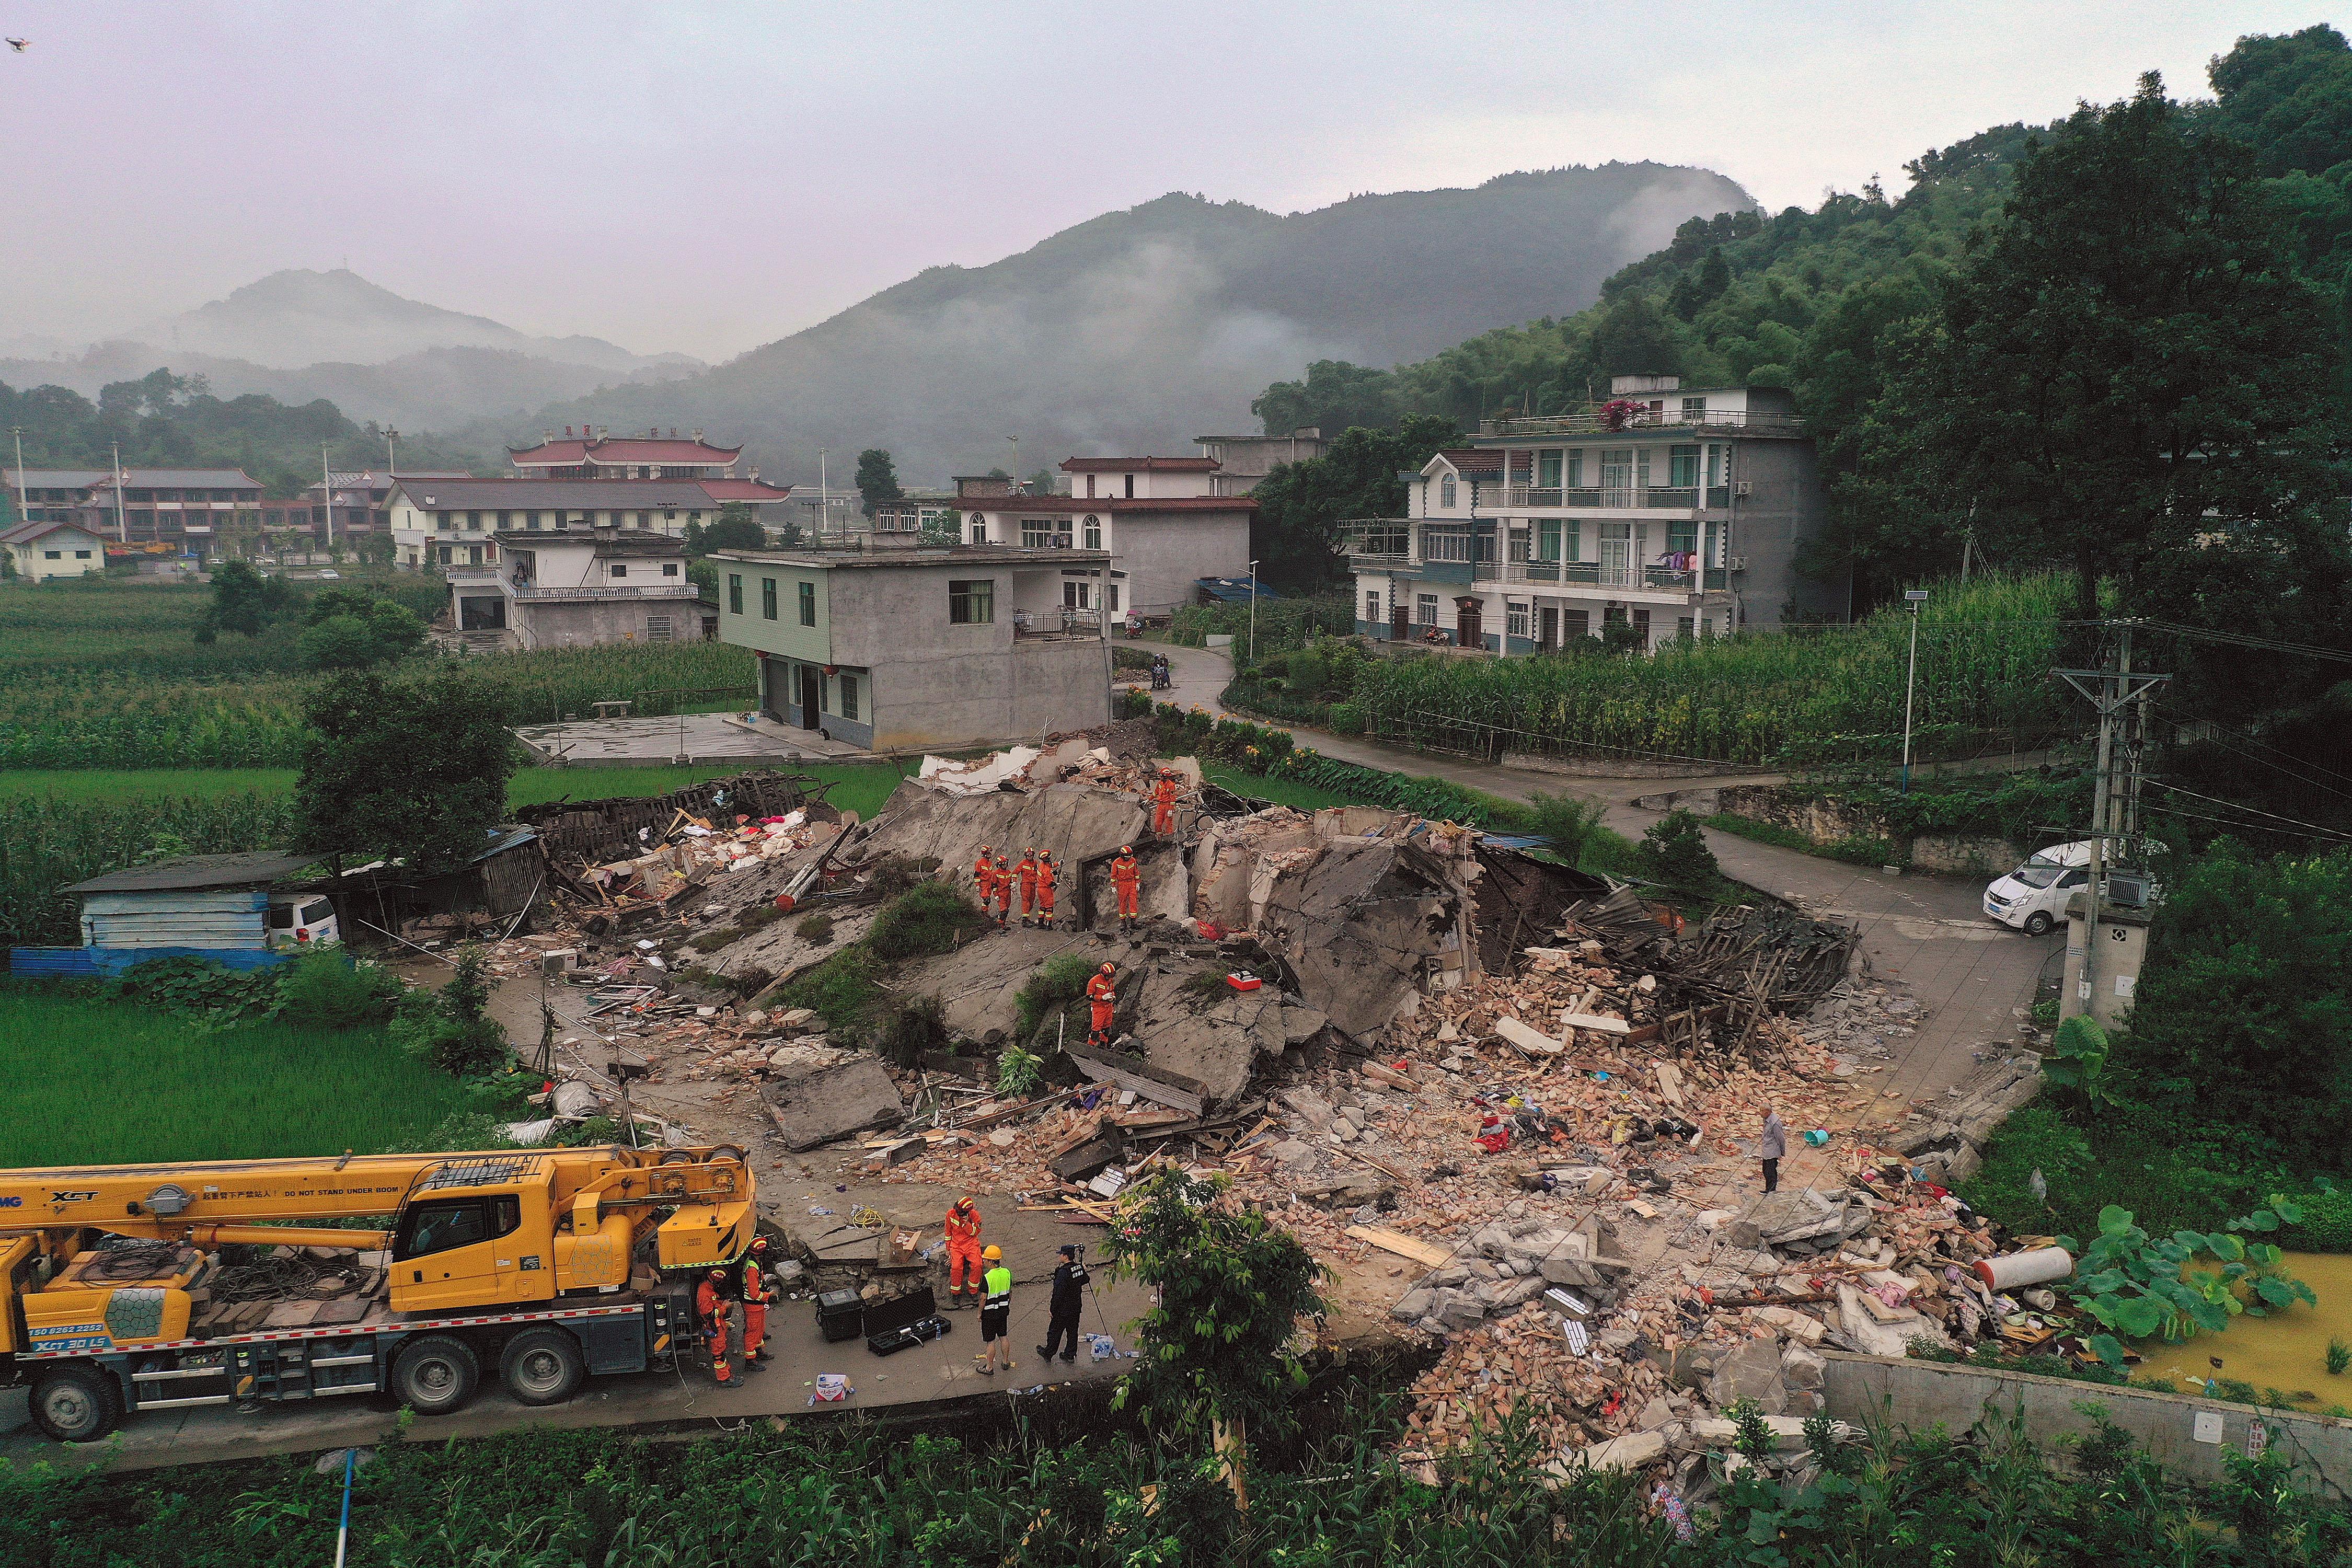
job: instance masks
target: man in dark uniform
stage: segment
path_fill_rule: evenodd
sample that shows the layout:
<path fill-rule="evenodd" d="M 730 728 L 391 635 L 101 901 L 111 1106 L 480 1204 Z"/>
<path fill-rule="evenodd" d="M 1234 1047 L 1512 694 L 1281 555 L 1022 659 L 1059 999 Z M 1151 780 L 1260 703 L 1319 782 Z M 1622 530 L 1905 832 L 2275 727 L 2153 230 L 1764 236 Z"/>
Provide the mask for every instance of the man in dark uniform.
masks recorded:
<path fill-rule="evenodd" d="M 1060 1247 L 1061 1259 L 1052 1277 L 1047 1343 L 1035 1347 L 1039 1355 L 1050 1363 L 1058 1349 L 1065 1363 L 1074 1362 L 1078 1337 L 1082 1292 L 1087 1278 L 1084 1266 L 1077 1261 L 1077 1247 L 1066 1244 Z"/>

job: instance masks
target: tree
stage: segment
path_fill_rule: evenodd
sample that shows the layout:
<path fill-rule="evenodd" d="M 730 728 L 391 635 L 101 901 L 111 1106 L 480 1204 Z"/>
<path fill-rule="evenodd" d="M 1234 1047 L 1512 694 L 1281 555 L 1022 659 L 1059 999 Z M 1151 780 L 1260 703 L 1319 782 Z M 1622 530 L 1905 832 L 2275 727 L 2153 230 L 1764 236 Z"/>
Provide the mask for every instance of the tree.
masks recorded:
<path fill-rule="evenodd" d="M 305 628 L 297 642 L 304 665 L 314 669 L 356 669 L 414 652 L 423 642 L 427 630 L 422 619 L 407 607 L 381 594 L 363 589 L 337 587 L 324 590 L 313 597 L 305 614 Z"/>
<path fill-rule="evenodd" d="M 747 502 L 731 501 L 722 504 L 718 516 L 709 526 L 690 521 L 684 531 L 683 542 L 688 555 L 698 557 L 720 550 L 761 550 L 769 547 L 768 536 Z"/>
<path fill-rule="evenodd" d="M 283 578 L 266 576 L 246 562 L 232 560 L 215 563 L 211 570 L 212 601 L 200 616 L 194 636 L 197 644 L 211 645 L 221 631 L 232 631 L 250 638 L 257 637 L 292 601 L 291 587 Z"/>
<path fill-rule="evenodd" d="M 1277 466 L 1253 493 L 1259 505 L 1252 527 L 1251 549 L 1264 580 L 1282 588 L 1311 591 L 1340 576 L 1344 565 L 1335 552 L 1344 520 L 1402 517 L 1405 505 L 1405 486 L 1397 474 L 1420 468 L 1438 448 L 1460 439 L 1461 431 L 1450 419 L 1411 414 L 1391 429 L 1350 428 L 1330 442 L 1320 458 Z"/>
<path fill-rule="evenodd" d="M 1276 383 L 1251 403 L 1250 409 L 1269 435 L 1287 435 L 1297 428 L 1312 426 L 1333 432 L 1358 426 L 1379 428 L 1389 426 L 1398 417 L 1390 373 L 1341 361 L 1324 360 L 1312 363 L 1303 382 Z"/>
<path fill-rule="evenodd" d="M 2139 1097 L 2168 1104 L 2199 1124 L 2252 1132 L 2301 1160 L 2339 1170 L 2347 1168 L 2339 1131 L 2352 1118 L 2352 855 L 2260 857 L 2227 839 L 2217 842 L 2172 890 L 2155 919 L 2125 1038 L 2116 1046 L 2110 1067 L 2124 1069 Z"/>
<path fill-rule="evenodd" d="M 402 997 L 389 1031 L 394 1042 L 438 1070 L 458 1077 L 483 1077 L 509 1065 L 510 1046 L 504 1028 L 489 1015 L 490 976 L 488 948 L 472 942 L 457 951 L 454 975 L 439 993 L 412 989 Z"/>
<path fill-rule="evenodd" d="M 887 449 L 869 448 L 860 452 L 855 483 L 861 495 L 863 512 L 870 519 L 879 503 L 901 500 L 903 496 L 891 455 Z"/>
<path fill-rule="evenodd" d="M 921 531 L 921 542 L 926 545 L 953 545 L 962 542 L 962 513 L 955 508 L 950 507 L 924 517 Z"/>
<path fill-rule="evenodd" d="M 503 818 L 507 783 L 515 766 L 515 744 L 506 726 L 501 697 L 487 684 L 451 664 L 404 681 L 370 669 L 332 673 L 304 699 L 307 731 L 296 795 L 302 842 L 324 854 L 393 858 L 428 872 L 463 864 L 485 848 L 488 830 Z"/>
<path fill-rule="evenodd" d="M 2200 550 L 2218 536 L 2250 547 L 2247 563 L 2310 552 L 2344 445 L 2338 412 L 2306 392 L 2329 385 L 2336 335 L 2320 294 L 2296 273 L 2286 226 L 2245 145 L 2196 124 L 2149 74 L 2132 99 L 2105 108 L 2084 106 L 2021 163 L 2001 219 L 1974 238 L 1969 258 L 1944 283 L 1937 314 L 1904 345 L 1906 360 L 1872 416 L 1871 465 L 1916 505 L 1951 519 L 1973 509 L 1976 532 L 2011 561 L 2053 560 L 2074 573 L 2078 617 L 2095 616 L 2100 577 L 2116 577 L 2129 606 L 2149 562 Z"/>
<path fill-rule="evenodd" d="M 1139 1321 L 1137 1366 L 1122 1379 L 1114 1407 L 1136 1404 L 1145 1422 L 1189 1434 L 1206 1423 L 1238 1509 L 1247 1508 L 1246 1441 L 1251 1427 L 1276 1434 L 1292 1422 L 1292 1396 L 1307 1378 L 1295 1345 L 1300 1318 L 1320 1316 L 1326 1306 L 1318 1288 L 1328 1275 L 1295 1237 L 1233 1201 L 1226 1178 L 1200 1180 L 1167 1168 L 1130 1186 L 1106 1244 L 1116 1273 L 1153 1287 L 1157 1305 Z"/>

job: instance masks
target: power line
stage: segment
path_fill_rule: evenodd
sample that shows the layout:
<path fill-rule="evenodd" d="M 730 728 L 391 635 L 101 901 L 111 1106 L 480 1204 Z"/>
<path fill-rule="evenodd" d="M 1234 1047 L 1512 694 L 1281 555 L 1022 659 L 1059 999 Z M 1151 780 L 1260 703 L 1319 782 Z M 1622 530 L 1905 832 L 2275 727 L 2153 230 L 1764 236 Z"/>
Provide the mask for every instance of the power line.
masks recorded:
<path fill-rule="evenodd" d="M 2236 812 L 2287 824 L 2295 828 L 2308 829 L 2315 835 L 2352 842 L 2352 836 L 2320 825 L 2245 805 L 2221 798 L 2211 796 L 2144 774 L 2134 774 L 2135 778 L 2161 789 Z M 2240 822 L 2242 826 L 2257 827 L 2263 825 Z"/>

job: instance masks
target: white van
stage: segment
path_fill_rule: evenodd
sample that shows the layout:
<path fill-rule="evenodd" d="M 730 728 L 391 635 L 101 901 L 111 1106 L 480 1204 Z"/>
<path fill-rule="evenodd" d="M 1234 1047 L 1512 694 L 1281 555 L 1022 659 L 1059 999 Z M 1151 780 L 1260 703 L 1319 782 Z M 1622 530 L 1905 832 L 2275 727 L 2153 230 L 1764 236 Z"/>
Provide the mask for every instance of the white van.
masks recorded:
<path fill-rule="evenodd" d="M 2056 845 L 2036 852 L 2021 866 L 1988 885 L 1982 904 L 1985 914 L 1997 921 L 2036 936 L 2043 935 L 2065 917 L 2066 905 L 2075 891 L 2086 886 L 2094 841 L 2086 840 Z"/>
<path fill-rule="evenodd" d="M 340 942 L 340 931 L 331 901 L 319 894 L 273 892 L 269 894 L 268 944 L 271 950 Z"/>

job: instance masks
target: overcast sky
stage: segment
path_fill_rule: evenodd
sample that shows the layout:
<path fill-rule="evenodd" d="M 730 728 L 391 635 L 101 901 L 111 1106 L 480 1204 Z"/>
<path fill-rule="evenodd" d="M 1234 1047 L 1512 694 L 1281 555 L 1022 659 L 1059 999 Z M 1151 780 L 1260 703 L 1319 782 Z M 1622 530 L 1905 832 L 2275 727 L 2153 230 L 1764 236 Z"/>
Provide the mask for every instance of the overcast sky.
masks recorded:
<path fill-rule="evenodd" d="M 1719 170 L 1775 210 L 1881 176 L 1897 191 L 1905 160 L 2000 121 L 2055 118 L 2080 99 L 2114 100 L 2155 68 L 2179 95 L 2205 93 L 2204 66 L 2242 33 L 2291 31 L 2328 17 L 2321 7 L 2251 0 L 1776 4 L 1648 8 L 1622 4 L 1037 3 L 1013 5 L 603 3 L 206 4 L 187 0 L 0 0 L 0 32 L 31 41 L 0 58 L 0 342 L 39 335 L 79 342 L 196 305 L 279 268 L 344 265 L 398 292 L 542 333 L 592 332 L 632 348 L 722 358 L 796 330 L 931 264 L 993 261 L 1070 224 L 1180 189 L 1291 212 L 1366 192 L 1471 184 L 1511 169 L 1645 158 Z"/>

